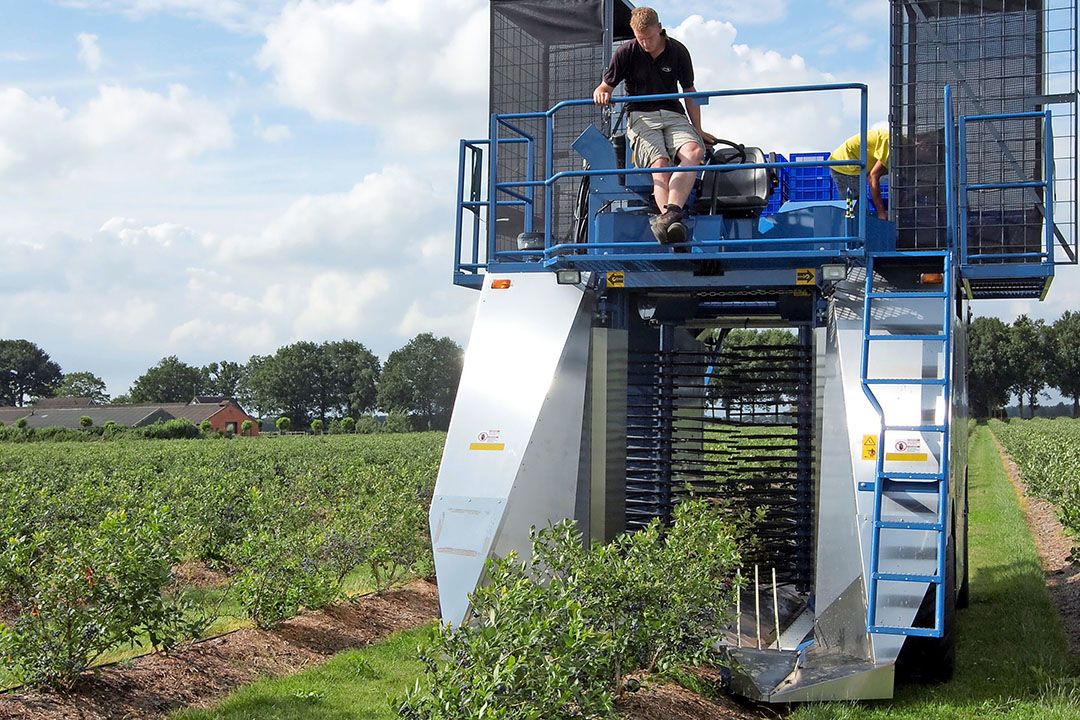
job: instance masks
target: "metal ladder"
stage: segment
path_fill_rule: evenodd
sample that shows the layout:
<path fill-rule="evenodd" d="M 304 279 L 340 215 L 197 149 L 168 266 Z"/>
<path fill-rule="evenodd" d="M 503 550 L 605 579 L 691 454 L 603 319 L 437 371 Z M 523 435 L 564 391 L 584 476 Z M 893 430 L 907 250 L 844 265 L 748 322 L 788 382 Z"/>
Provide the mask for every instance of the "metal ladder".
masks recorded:
<path fill-rule="evenodd" d="M 864 393 L 881 419 L 876 456 L 875 480 L 870 487 L 859 486 L 874 493 L 868 591 L 867 628 L 869 633 L 940 638 L 944 634 L 946 561 L 948 536 L 947 525 L 950 516 L 948 486 L 950 450 L 950 416 L 949 409 L 951 361 L 951 324 L 954 284 L 951 252 L 945 251 L 910 251 L 867 255 L 861 370 L 861 384 Z M 875 378 L 869 376 L 869 356 L 872 343 L 904 340 L 943 343 L 943 378 Z M 879 625 L 877 621 L 878 586 L 881 581 L 919 583 L 928 583 L 935 587 L 935 619 L 933 628 Z M 871 335 L 871 314 L 875 300 L 937 298 L 943 302 L 941 331 L 935 334 Z M 884 385 L 915 385 L 940 387 L 945 401 L 944 424 L 887 425 L 884 411 L 872 388 Z M 937 537 L 936 572 L 932 575 L 921 575 L 881 572 L 879 559 L 881 530 L 933 531 Z M 943 282 L 941 291 L 873 292 L 874 258 L 917 259 L 941 258 L 943 263 Z M 938 473 L 885 471 L 885 434 L 890 431 L 901 431 L 940 434 L 942 439 Z M 937 494 L 937 522 L 888 521 L 882 519 L 882 496 L 891 492 Z"/>

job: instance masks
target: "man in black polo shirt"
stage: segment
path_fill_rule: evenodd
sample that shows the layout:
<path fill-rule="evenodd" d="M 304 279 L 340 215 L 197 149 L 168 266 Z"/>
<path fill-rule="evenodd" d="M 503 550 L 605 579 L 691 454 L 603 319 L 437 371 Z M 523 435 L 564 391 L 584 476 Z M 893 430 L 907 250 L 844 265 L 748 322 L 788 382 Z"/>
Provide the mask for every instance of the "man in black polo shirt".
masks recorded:
<path fill-rule="evenodd" d="M 616 86 L 625 80 L 627 93 L 632 96 L 677 93 L 680 84 L 683 92 L 695 92 L 693 67 L 690 54 L 684 45 L 665 33 L 653 8 L 639 7 L 632 11 L 630 24 L 636 39 L 625 42 L 616 50 L 600 84 L 594 90 L 593 99 L 598 104 L 607 105 Z M 716 143 L 716 138 L 701 129 L 700 107 L 688 97 L 684 105 L 677 100 L 628 103 L 628 133 L 635 165 L 639 167 L 667 167 L 676 162 L 680 165 L 701 165 L 704 155 L 703 141 L 710 146 Z M 658 173 L 652 175 L 654 197 L 661 214 L 653 218 L 649 226 L 661 244 L 685 242 L 687 234 L 682 219 L 685 205 L 696 178 L 696 172 Z"/>

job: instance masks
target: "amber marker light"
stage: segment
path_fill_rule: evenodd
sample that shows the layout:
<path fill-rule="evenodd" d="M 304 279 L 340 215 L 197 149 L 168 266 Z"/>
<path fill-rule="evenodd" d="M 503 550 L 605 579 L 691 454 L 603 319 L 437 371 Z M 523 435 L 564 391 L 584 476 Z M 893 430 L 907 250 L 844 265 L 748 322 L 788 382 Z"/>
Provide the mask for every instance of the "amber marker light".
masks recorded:
<path fill-rule="evenodd" d="M 935 284 L 942 284 L 944 279 L 943 273 L 921 273 L 919 281 L 922 284 L 934 285 Z"/>
<path fill-rule="evenodd" d="M 511 285 L 511 279 L 494 279 L 491 284 L 492 289 L 508 289 Z"/>

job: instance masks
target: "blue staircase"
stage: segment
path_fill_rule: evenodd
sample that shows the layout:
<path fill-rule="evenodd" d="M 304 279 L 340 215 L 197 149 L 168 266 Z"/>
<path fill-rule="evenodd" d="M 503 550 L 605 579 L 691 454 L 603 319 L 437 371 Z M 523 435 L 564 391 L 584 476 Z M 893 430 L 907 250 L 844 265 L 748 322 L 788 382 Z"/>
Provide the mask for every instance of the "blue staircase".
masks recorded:
<path fill-rule="evenodd" d="M 862 389 L 881 419 L 876 456 L 875 479 L 871 486 L 859 488 L 874 492 L 869 572 L 867 622 L 868 632 L 876 634 L 931 637 L 942 637 L 944 632 L 946 563 L 948 538 L 949 494 L 950 414 L 946 412 L 944 424 L 888 425 L 884 408 L 874 392 L 875 387 L 897 385 L 938 387 L 949 405 L 952 343 L 950 322 L 955 284 L 951 253 L 946 251 L 910 251 L 867 255 L 861 372 Z M 943 376 L 938 378 L 873 378 L 869 371 L 871 346 L 877 342 L 904 341 L 942 342 L 944 355 Z M 883 581 L 934 585 L 936 602 L 933 627 L 895 626 L 878 624 L 879 585 Z M 935 333 L 896 335 L 871 334 L 871 316 L 877 301 L 916 299 L 941 299 L 943 310 L 940 331 Z M 880 552 L 882 530 L 932 532 L 936 537 L 936 571 L 932 576 L 885 572 L 881 571 Z M 938 473 L 925 473 L 885 471 L 885 434 L 891 431 L 941 435 L 941 454 Z M 874 292 L 874 262 L 882 259 L 898 261 L 940 259 L 943 267 L 943 282 L 941 291 Z M 921 493 L 937 495 L 937 519 L 933 522 L 887 520 L 882 517 L 883 499 L 891 493 Z"/>

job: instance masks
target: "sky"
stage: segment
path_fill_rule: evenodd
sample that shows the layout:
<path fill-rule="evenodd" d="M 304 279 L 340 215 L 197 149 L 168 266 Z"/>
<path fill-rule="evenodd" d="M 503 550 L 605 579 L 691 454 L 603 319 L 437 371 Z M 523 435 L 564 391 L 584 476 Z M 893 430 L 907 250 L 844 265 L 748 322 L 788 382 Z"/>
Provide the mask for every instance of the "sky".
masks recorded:
<path fill-rule="evenodd" d="M 165 355 L 194 365 L 266 354 L 289 342 L 356 339 L 384 358 L 421 331 L 467 341 L 477 293 L 451 284 L 458 138 L 486 135 L 488 7 L 482 0 L 3 0 L 0 18 L 0 337 L 37 342 L 67 372 L 90 371 L 104 378 L 114 396 Z M 888 0 L 655 0 L 663 25 L 693 53 L 698 89 L 860 81 L 870 86 L 870 123 L 887 120 Z M 857 97 L 714 103 L 703 109 L 705 130 L 776 151 L 830 150 L 858 128 Z M 983 303 L 975 311 L 1011 319 L 1022 312 L 1050 319 L 1076 304 L 1075 273 L 1063 273 L 1045 303 Z"/>

